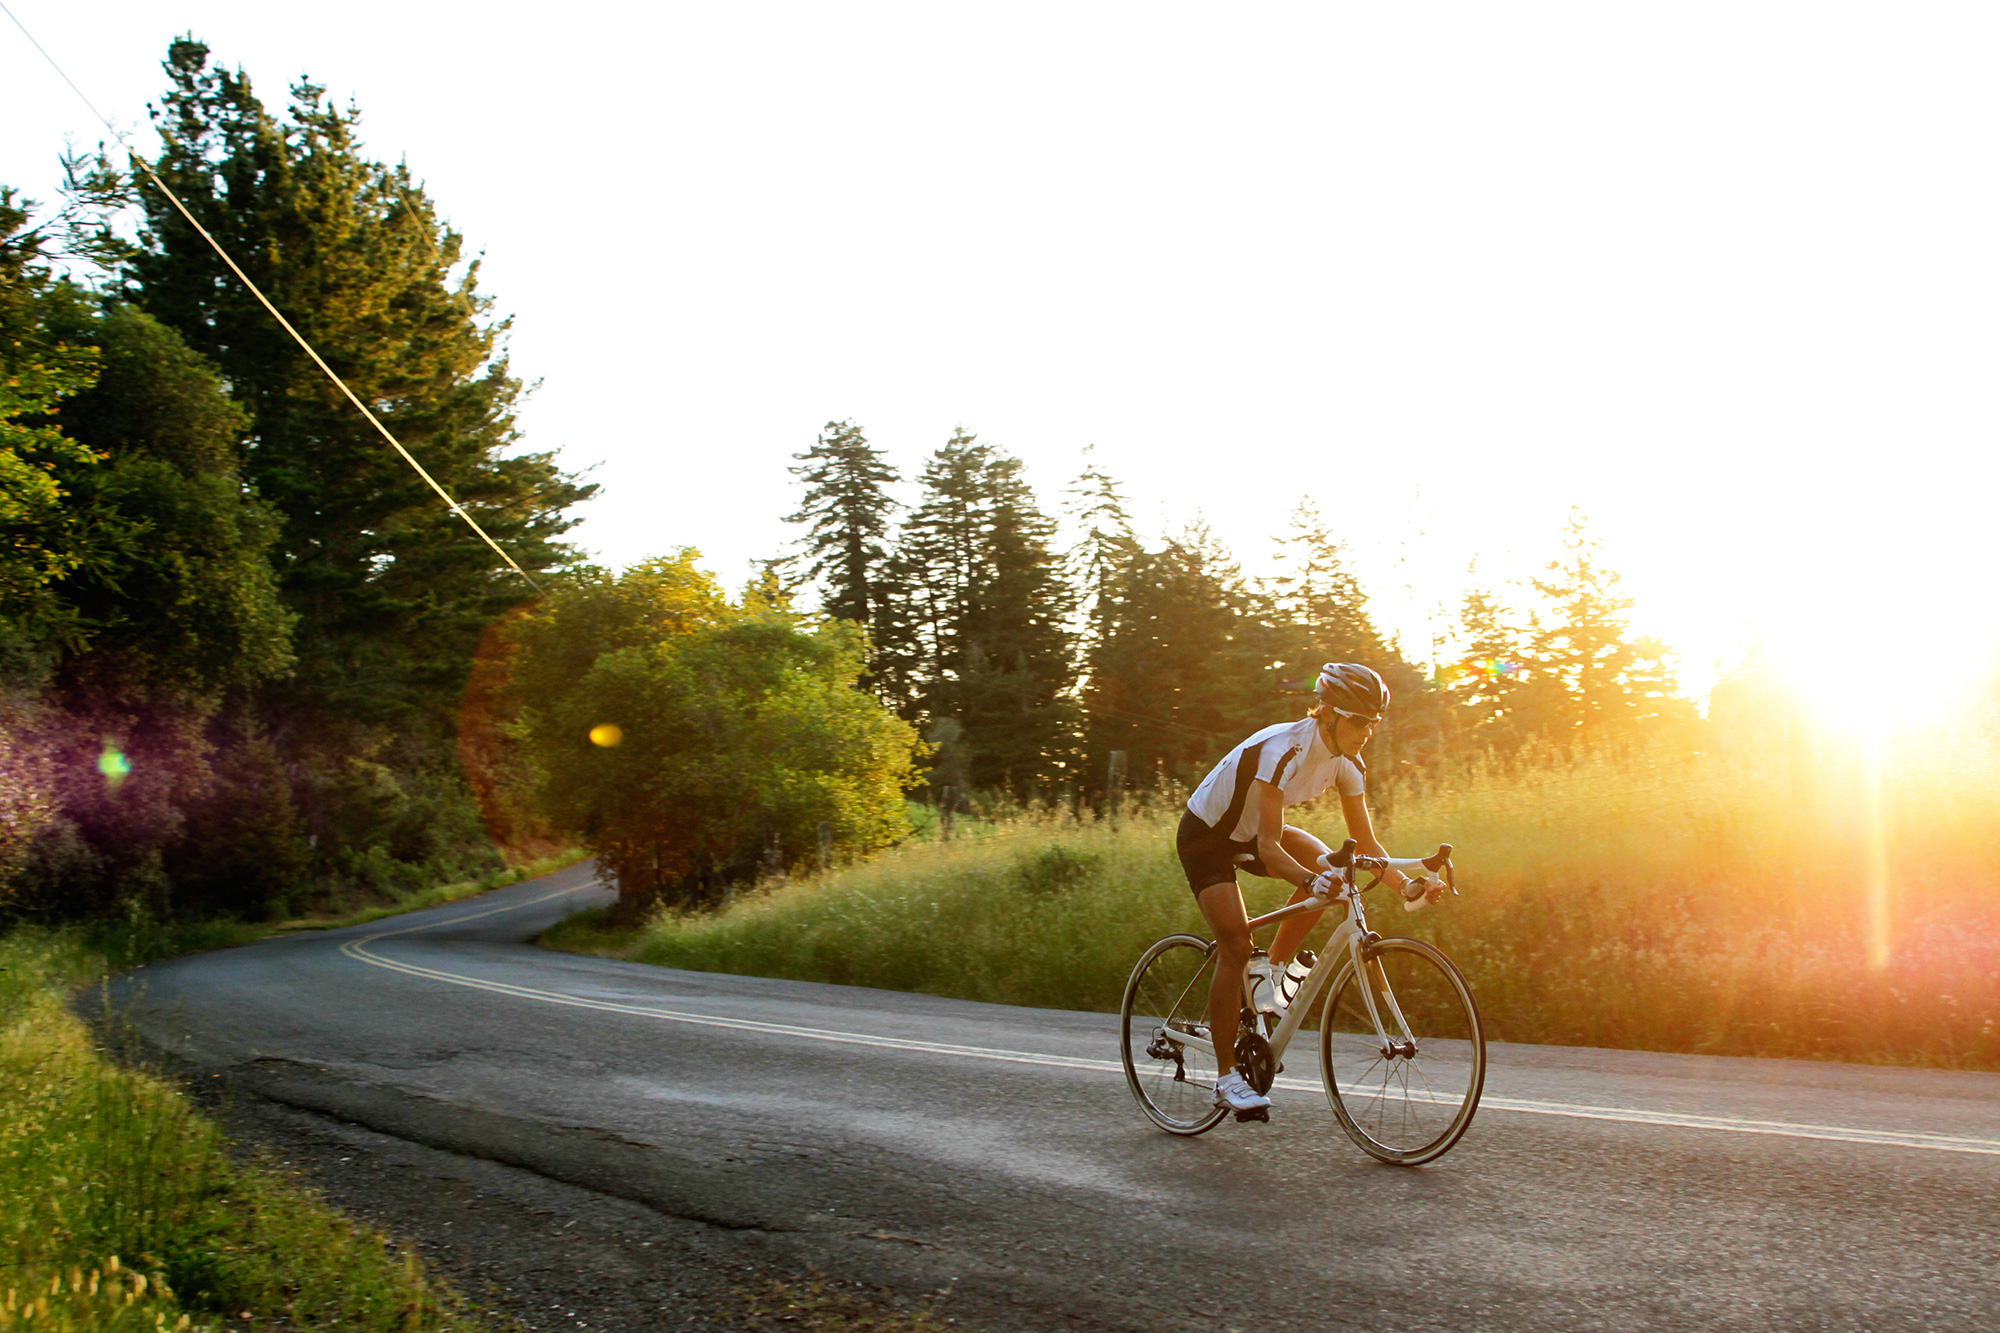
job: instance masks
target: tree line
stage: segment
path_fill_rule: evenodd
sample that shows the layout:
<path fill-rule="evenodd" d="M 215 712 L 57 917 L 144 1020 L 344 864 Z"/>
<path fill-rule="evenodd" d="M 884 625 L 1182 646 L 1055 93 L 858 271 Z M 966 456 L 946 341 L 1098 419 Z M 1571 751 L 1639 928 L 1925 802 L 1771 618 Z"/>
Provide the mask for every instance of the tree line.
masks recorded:
<path fill-rule="evenodd" d="M 1462 661 L 1414 661 L 1375 622 L 1334 523 L 1300 496 L 1269 578 L 1252 578 L 1199 523 L 1159 541 L 1139 537 L 1117 480 L 1090 462 L 1051 506 L 1007 450 L 959 429 L 922 463 L 913 505 L 894 499 L 904 479 L 853 421 L 832 422 L 796 458 L 798 543 L 733 598 L 684 549 L 617 573 L 588 567 L 562 538 L 593 489 L 520 441 L 504 333 L 462 244 L 408 170 L 366 156 L 357 117 L 302 81 L 276 113 L 199 41 L 169 45 L 155 171 L 421 462 L 544 588 L 539 597 L 461 526 L 232 276 L 196 230 L 125 163 L 72 157 L 64 206 L 41 216 L 9 190 L 0 202 L 0 914 L 273 915 L 471 873 L 512 855 L 580 840 L 637 895 L 701 903 L 748 876 L 879 847 L 908 834 L 905 800 L 983 797 L 1097 808 L 1115 751 L 1132 786 L 1178 790 L 1251 730 L 1298 713 L 1320 662 L 1358 659 L 1384 672 L 1398 702 L 1372 753 L 1378 796 L 1454 751 L 1634 734 L 1685 716 L 1659 645 L 1627 634 L 1625 600 L 1579 519 L 1526 609 L 1477 591 L 1462 606 Z"/>
<path fill-rule="evenodd" d="M 1623 737 L 1692 718 L 1692 705 L 1678 695 L 1665 644 L 1629 633 L 1630 605 L 1580 514 L 1563 532 L 1563 553 L 1511 603 L 1490 588 L 1468 591 L 1459 610 L 1454 659 L 1438 665 L 1414 660 L 1374 620 L 1337 524 L 1302 493 L 1294 502 L 1269 578 L 1252 578 L 1200 522 L 1152 544 L 1136 534 L 1121 485 L 1093 461 L 1064 489 L 1059 513 L 1028 487 L 1020 460 L 960 428 L 922 464 L 919 499 L 905 509 L 892 496 L 903 478 L 853 421 L 832 421 L 795 461 L 802 502 L 789 519 L 804 529 L 795 551 L 772 566 L 814 596 L 825 613 L 864 627 L 871 646 L 865 682 L 899 716 L 921 727 L 934 749 L 929 786 L 1098 801 L 1115 751 L 1123 752 L 1129 781 L 1168 788 L 1189 783 L 1248 732 L 1301 711 L 1321 662 L 1363 661 L 1380 669 L 1397 696 L 1390 725 L 1377 735 L 1376 766 L 1389 772 L 1433 766 L 1447 751 Z M 1058 541 L 1066 517 L 1072 541 Z"/>
<path fill-rule="evenodd" d="M 164 198 L 103 155 L 71 161 L 67 206 L 40 219 L 9 189 L 0 209 L 0 755 L 0 872 L 14 913 L 287 911 L 287 894 L 406 886 L 498 862 L 455 756 L 455 717 L 482 627 L 528 594 L 395 457 Z M 359 146 L 357 116 L 300 82 L 282 114 L 265 107 L 244 75 L 214 66 L 203 44 L 183 38 L 168 48 L 168 88 L 153 117 L 164 147 L 152 167 L 413 453 L 528 570 L 555 572 L 573 564 L 566 511 L 592 492 L 544 455 L 519 449 L 514 416 L 520 393 L 474 262 L 405 167 L 371 161 Z M 137 218 L 137 239 L 121 238 L 122 218 Z"/>

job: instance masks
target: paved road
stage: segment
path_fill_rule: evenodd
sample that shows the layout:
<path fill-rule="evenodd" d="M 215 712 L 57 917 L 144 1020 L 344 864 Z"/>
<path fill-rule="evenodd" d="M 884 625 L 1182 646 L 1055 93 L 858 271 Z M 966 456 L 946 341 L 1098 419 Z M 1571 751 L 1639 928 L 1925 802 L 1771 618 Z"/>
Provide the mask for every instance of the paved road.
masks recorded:
<path fill-rule="evenodd" d="M 953 1283 L 991 1328 L 1025 1328 L 1774 1329 L 1996 1329 L 2000 1315 L 2000 1076 L 1495 1044 L 1484 1109 L 1463 1143 L 1437 1165 L 1412 1171 L 1373 1164 L 1342 1137 L 1297 1046 L 1271 1126 L 1227 1125 L 1195 1141 L 1166 1137 L 1142 1122 L 1116 1069 L 1115 1019 L 860 989 L 676 971 L 542 951 L 523 943 L 563 915 L 610 899 L 580 868 L 457 904 L 375 924 L 176 960 L 132 973 L 121 998 L 151 1041 L 273 1097 L 437 1146 L 494 1158 L 722 1227 L 765 1229 L 819 1245 L 817 1262 L 909 1282 Z"/>

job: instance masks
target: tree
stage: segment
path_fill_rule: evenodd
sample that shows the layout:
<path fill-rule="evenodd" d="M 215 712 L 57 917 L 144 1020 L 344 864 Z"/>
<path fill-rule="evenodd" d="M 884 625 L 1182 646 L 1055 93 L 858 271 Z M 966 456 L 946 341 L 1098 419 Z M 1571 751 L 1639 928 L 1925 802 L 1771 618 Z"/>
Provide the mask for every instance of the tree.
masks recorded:
<path fill-rule="evenodd" d="M 1526 629 L 1514 622 L 1508 610 L 1490 590 L 1471 588 L 1462 597 L 1459 621 L 1460 656 L 1445 672 L 1446 689 L 1459 711 L 1458 715 L 1466 732 L 1483 743 L 1510 746 L 1519 740 L 1519 707 L 1525 682 Z"/>
<path fill-rule="evenodd" d="M 33 384 L 50 357 L 89 358 L 90 378 L 68 384 L 64 401 L 45 400 L 31 430 L 33 457 L 50 461 L 37 529 L 75 537 L 66 552 L 44 562 L 30 594 L 10 601 L 15 642 L 40 645 L 33 677 L 11 673 L 33 703 L 17 705 L 17 757 L 36 752 L 48 781 L 47 820 L 24 860 L 31 907 L 71 916 L 121 903 L 146 905 L 163 914 L 173 906 L 167 861 L 212 778 L 206 725 L 227 693 L 273 679 L 288 667 L 290 618 L 279 604 L 268 556 L 276 522 L 242 484 L 239 468 L 244 419 L 212 366 L 146 313 L 50 276 L 17 250 L 0 287 L 18 370 Z"/>
<path fill-rule="evenodd" d="M 685 553 L 626 575 L 563 584 L 521 624 L 515 689 L 521 712 L 518 730 L 538 771 L 544 808 L 617 874 L 622 899 L 632 907 L 659 900 L 678 906 L 711 902 L 727 884 L 816 856 L 821 821 L 844 852 L 874 850 L 907 833 L 902 801 L 920 747 L 913 729 L 856 685 L 865 664 L 865 638 L 854 623 L 832 618 L 815 624 L 777 608 L 731 607 Z"/>
<path fill-rule="evenodd" d="M 1093 446 L 1085 446 L 1085 468 L 1068 489 L 1065 513 L 1082 534 L 1064 562 L 1081 625 L 1081 636 L 1088 645 L 1102 635 L 1102 611 L 1113 601 L 1118 577 L 1140 550 L 1119 484 L 1096 464 Z"/>
<path fill-rule="evenodd" d="M 1539 692 L 1541 704 L 1526 721 L 1529 726 L 1559 740 L 1624 735 L 1647 723 L 1693 717 L 1691 703 L 1677 695 L 1665 644 L 1654 638 L 1629 638 L 1626 616 L 1634 601 L 1617 593 L 1620 576 L 1600 563 L 1601 543 L 1588 533 L 1586 517 L 1574 508 L 1564 530 L 1565 557 L 1548 562 L 1548 577 L 1533 581 L 1533 587 L 1550 605 L 1547 613 L 1538 617 L 1527 644 L 1530 678 L 1555 687 Z"/>
<path fill-rule="evenodd" d="M 97 462 L 91 450 L 63 433 L 54 420 L 61 403 L 94 383 L 98 372 L 96 349 L 66 342 L 50 326 L 54 309 L 82 304 L 82 295 L 57 279 L 46 260 L 40 228 L 28 228 L 29 214 L 12 189 L 0 187 L 0 634 L 11 674 L 33 669 L 39 637 L 29 626 L 72 640 L 76 632 L 73 617 L 50 592 L 50 584 L 88 559 L 92 536 L 66 501 L 65 479 Z"/>
<path fill-rule="evenodd" d="M 462 237 L 444 225 L 406 166 L 386 167 L 361 155 L 357 111 L 326 105 L 322 88 L 296 84 L 288 121 L 272 117 L 242 74 L 211 67 L 206 45 L 181 38 L 168 49 L 169 90 L 154 117 L 165 146 L 154 168 L 270 298 L 431 473 L 528 570 L 552 569 L 571 557 L 555 539 L 573 523 L 562 512 L 594 491 L 559 472 L 548 454 L 517 453 L 513 414 L 520 391 L 498 342 L 506 327 L 477 288 L 478 262 L 461 265 Z M 129 269 L 131 296 L 218 364 L 252 421 L 244 478 L 281 518 L 276 557 L 283 599 L 298 617 L 299 671 L 282 697 L 269 697 L 282 736 L 310 716 L 446 730 L 481 626 L 529 592 L 395 454 L 228 271 L 205 242 L 156 191 L 140 190 L 148 221 Z"/>
<path fill-rule="evenodd" d="M 799 509 L 784 521 L 811 524 L 801 542 L 808 578 L 823 582 L 822 608 L 829 615 L 847 619 L 872 630 L 888 599 L 881 575 L 888 558 L 887 538 L 896 504 L 884 488 L 900 478 L 851 421 L 827 422 L 812 449 L 794 456 L 800 465 L 789 470 L 807 487 Z"/>
<path fill-rule="evenodd" d="M 1390 655 L 1368 612 L 1365 595 L 1347 563 L 1347 545 L 1332 536 L 1313 502 L 1303 498 L 1292 512 L 1289 534 L 1277 540 L 1280 564 L 1287 571 L 1274 579 L 1277 608 L 1290 619 L 1302 641 L 1295 651 L 1298 660 L 1314 672 L 1323 661 L 1360 662 L 1380 667 Z"/>
<path fill-rule="evenodd" d="M 1071 606 L 1052 547 L 1057 527 L 1037 506 L 1018 460 L 960 429 L 926 462 L 923 499 L 902 530 L 895 567 L 908 592 L 910 638 L 921 666 L 914 673 L 920 711 L 932 719 L 953 718 L 963 729 L 963 755 L 974 785 L 1020 791 L 1070 776 L 1074 762 L 1075 712 L 1068 694 L 1075 680 L 1065 625 Z"/>
<path fill-rule="evenodd" d="M 1123 749 L 1134 783 L 1192 781 L 1245 734 L 1284 718 L 1288 692 L 1280 648 L 1283 635 L 1272 601 L 1246 581 L 1228 552 L 1198 523 L 1154 553 L 1136 548 L 1117 573 L 1109 599 L 1099 613 L 1101 631 L 1089 647 L 1083 696 L 1093 785 L 1100 779 L 1103 755 Z"/>

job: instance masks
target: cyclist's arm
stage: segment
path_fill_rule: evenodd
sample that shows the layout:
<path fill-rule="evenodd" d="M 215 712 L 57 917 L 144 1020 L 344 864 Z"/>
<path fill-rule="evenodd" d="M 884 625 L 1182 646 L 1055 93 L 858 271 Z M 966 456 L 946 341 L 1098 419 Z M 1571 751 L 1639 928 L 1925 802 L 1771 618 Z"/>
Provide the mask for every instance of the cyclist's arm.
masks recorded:
<path fill-rule="evenodd" d="M 1342 794 L 1341 803 L 1349 836 L 1356 840 L 1358 853 L 1363 856 L 1384 857 L 1389 855 L 1376 838 L 1372 826 L 1372 820 L 1366 803 L 1365 794 L 1359 793 L 1351 795 Z M 1393 888 L 1399 888 L 1407 877 L 1392 868 L 1383 872 L 1382 879 Z"/>
<path fill-rule="evenodd" d="M 1253 779 L 1251 797 L 1256 804 L 1258 819 L 1256 842 L 1259 858 L 1267 874 L 1285 881 L 1302 890 L 1314 879 L 1318 872 L 1301 865 L 1284 850 L 1282 839 L 1285 826 L 1283 815 L 1283 793 L 1279 787 L 1260 779 Z"/>

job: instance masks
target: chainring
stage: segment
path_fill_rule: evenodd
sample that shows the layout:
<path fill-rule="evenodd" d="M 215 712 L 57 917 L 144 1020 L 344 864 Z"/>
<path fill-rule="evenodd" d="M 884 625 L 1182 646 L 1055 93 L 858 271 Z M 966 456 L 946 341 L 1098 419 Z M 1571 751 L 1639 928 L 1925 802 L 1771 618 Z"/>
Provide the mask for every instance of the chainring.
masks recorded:
<path fill-rule="evenodd" d="M 1276 1065 L 1271 1046 L 1262 1035 L 1252 1032 L 1240 1032 L 1235 1048 L 1236 1069 L 1259 1095 L 1267 1094 L 1275 1079 Z"/>

